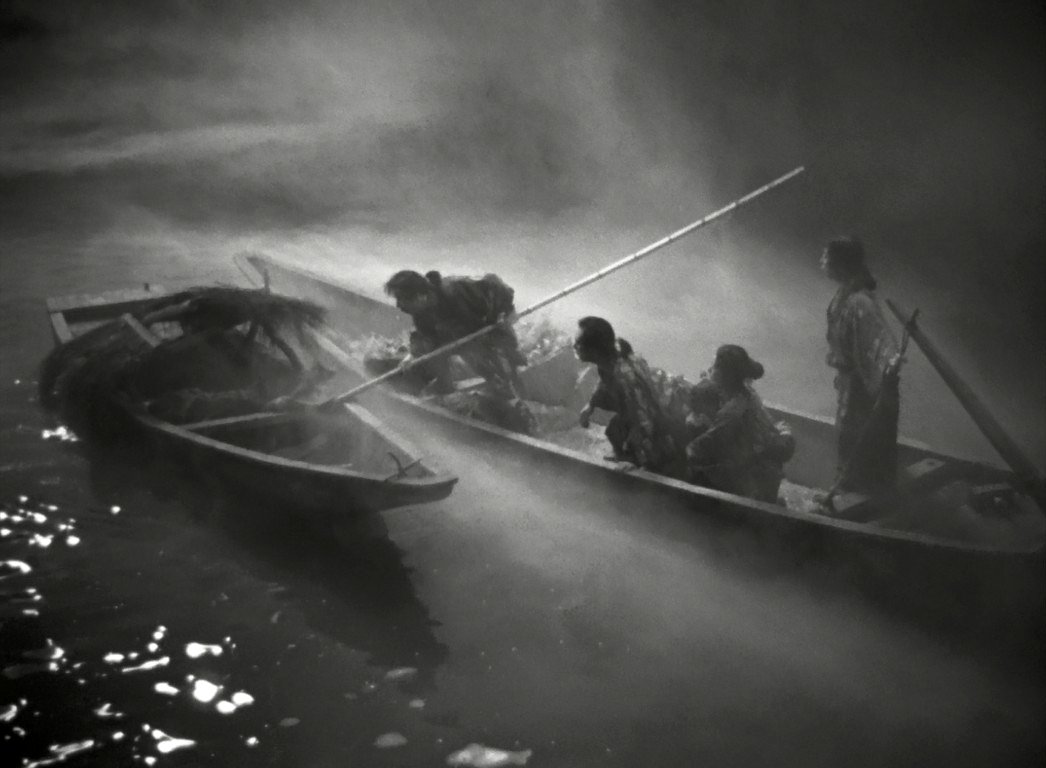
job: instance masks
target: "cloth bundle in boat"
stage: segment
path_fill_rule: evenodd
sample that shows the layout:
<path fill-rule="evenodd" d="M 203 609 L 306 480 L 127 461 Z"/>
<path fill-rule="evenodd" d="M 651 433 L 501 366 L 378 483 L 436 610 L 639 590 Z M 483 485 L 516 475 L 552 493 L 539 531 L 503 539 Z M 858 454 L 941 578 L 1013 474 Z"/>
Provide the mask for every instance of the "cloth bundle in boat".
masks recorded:
<path fill-rule="evenodd" d="M 226 287 L 202 287 L 167 295 L 138 307 L 129 319 L 119 318 L 91 330 L 54 349 L 42 363 L 39 380 L 40 403 L 46 408 L 58 411 L 70 425 L 96 438 L 114 438 L 126 433 L 131 422 L 125 417 L 129 409 L 144 407 L 147 402 L 183 390 L 200 390 L 218 398 L 222 416 L 231 401 L 241 399 L 237 390 L 251 389 L 255 394 L 233 410 L 248 408 L 295 387 L 302 374 L 290 360 L 277 358 L 276 351 L 291 348 L 278 334 L 295 337 L 304 325 L 314 325 L 323 318 L 323 310 L 312 303 L 255 290 Z M 223 398 L 215 393 L 233 393 Z"/>

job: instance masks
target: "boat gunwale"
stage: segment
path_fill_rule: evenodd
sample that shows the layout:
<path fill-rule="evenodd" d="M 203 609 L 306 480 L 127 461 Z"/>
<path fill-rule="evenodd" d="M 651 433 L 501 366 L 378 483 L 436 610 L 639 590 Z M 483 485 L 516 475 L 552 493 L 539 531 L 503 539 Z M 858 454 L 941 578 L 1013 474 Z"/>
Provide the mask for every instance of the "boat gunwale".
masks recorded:
<path fill-rule="evenodd" d="M 433 474 L 425 477 L 387 477 L 372 473 L 365 473 L 342 466 L 322 464 L 282 457 L 219 440 L 149 415 L 131 411 L 131 416 L 145 428 L 174 436 L 185 441 L 194 443 L 259 464 L 267 464 L 286 469 L 306 470 L 312 473 L 357 480 L 362 480 L 385 484 L 397 484 L 422 487 L 458 481 L 453 474 L 424 465 Z"/>
<path fill-rule="evenodd" d="M 941 549 L 999 556 L 1024 555 L 1036 555 L 1044 552 L 1044 546 L 1024 548 L 1003 548 L 991 545 L 957 541 L 922 533 L 885 528 L 828 516 L 805 512 L 740 496 L 715 489 L 696 485 L 638 468 L 626 471 L 609 466 L 609 462 L 601 461 L 582 452 L 541 439 L 515 433 L 493 425 L 475 421 L 404 393 L 385 390 L 382 394 L 402 402 L 410 407 L 424 410 L 433 415 L 451 420 L 461 425 L 480 429 L 498 437 L 508 439 L 547 453 L 553 453 L 564 459 L 581 463 L 615 475 L 627 475 L 646 482 L 671 488 L 674 492 L 715 501 L 769 514 L 796 522 L 831 528 L 867 537 L 892 539 Z"/>

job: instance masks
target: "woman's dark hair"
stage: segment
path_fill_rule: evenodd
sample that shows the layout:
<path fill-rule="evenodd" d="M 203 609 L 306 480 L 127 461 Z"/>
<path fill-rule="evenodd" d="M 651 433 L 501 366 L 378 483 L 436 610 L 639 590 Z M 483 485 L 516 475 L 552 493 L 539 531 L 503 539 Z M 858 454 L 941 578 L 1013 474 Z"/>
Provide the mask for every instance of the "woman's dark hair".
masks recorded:
<path fill-rule="evenodd" d="M 396 273 L 386 282 L 384 288 L 386 295 L 401 296 L 415 296 L 429 292 L 433 287 L 433 282 L 414 270 L 403 270 Z"/>
<path fill-rule="evenodd" d="M 764 368 L 762 364 L 752 359 L 744 348 L 738 345 L 728 344 L 719 347 L 716 353 L 714 366 L 719 370 L 727 384 L 731 386 L 741 386 L 745 381 L 759 379 L 764 375 Z"/>
<path fill-rule="evenodd" d="M 623 357 L 630 357 L 632 353 L 632 347 L 627 341 L 616 337 L 612 325 L 603 318 L 595 316 L 585 316 L 578 321 L 578 326 L 581 331 L 577 343 L 602 356 L 611 357 L 619 353 Z"/>
<path fill-rule="evenodd" d="M 830 241 L 826 247 L 826 254 L 829 265 L 835 272 L 847 280 L 858 279 L 862 286 L 873 290 L 877 286 L 865 263 L 865 251 L 862 242 L 854 237 L 842 237 Z"/>

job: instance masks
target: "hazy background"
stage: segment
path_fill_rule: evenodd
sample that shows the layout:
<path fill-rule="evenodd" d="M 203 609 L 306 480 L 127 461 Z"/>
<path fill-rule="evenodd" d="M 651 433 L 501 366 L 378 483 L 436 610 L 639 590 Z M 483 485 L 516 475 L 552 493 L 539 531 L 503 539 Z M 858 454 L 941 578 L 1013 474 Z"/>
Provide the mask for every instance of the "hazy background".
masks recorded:
<path fill-rule="evenodd" d="M 831 415 L 835 398 L 823 360 L 824 309 L 834 289 L 817 272 L 817 257 L 827 237 L 854 232 L 866 240 L 883 294 L 922 309 L 924 325 L 1040 466 L 1046 463 L 1043 236 L 1046 201 L 1046 50 L 1042 4 L 795 2 L 281 2 L 4 2 L 0 43 L 0 240 L 4 294 L 31 310 L 43 295 L 153 281 L 230 277 L 229 256 L 247 248 L 308 264 L 375 291 L 391 270 L 406 267 L 499 272 L 517 288 L 519 307 L 800 165 L 808 172 L 752 207 L 565 301 L 553 314 L 565 322 L 582 313 L 601 312 L 653 362 L 693 375 L 706 366 L 720 342 L 742 342 L 769 370 L 760 388 L 771 402 Z M 991 455 L 921 356 L 914 352 L 905 376 L 904 431 L 962 454 Z M 4 334 L 5 358 L 19 341 Z"/>

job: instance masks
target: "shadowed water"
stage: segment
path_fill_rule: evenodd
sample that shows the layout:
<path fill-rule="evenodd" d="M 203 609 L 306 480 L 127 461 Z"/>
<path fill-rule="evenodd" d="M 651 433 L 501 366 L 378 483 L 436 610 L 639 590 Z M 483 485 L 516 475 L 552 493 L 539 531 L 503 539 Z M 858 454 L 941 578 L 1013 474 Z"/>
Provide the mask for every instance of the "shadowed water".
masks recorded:
<path fill-rule="evenodd" d="M 1042 673 L 1032 659 L 1000 665 L 990 656 L 946 644 L 864 602 L 849 590 L 745 565 L 743 541 L 732 547 L 690 534 L 664 509 L 644 514 L 642 500 L 529 470 L 525 465 L 449 442 L 437 431 L 414 436 L 463 478 L 453 497 L 439 504 L 387 512 L 363 526 L 342 526 L 330 537 L 315 537 L 268 509 L 246 506 L 164 464 L 142 467 L 126 454 L 84 455 L 82 443 L 45 435 L 54 425 L 32 409 L 32 387 L 8 384 L 3 425 L 3 660 L 6 735 L 15 753 L 40 762 L 55 757 L 57 749 L 88 749 L 101 764 L 128 764 L 135 756 L 168 764 L 365 765 L 438 765 L 473 743 L 524 753 L 537 765 L 689 765 L 696 761 L 735 766 L 775 760 L 794 765 L 1018 764 L 1041 753 Z"/>

